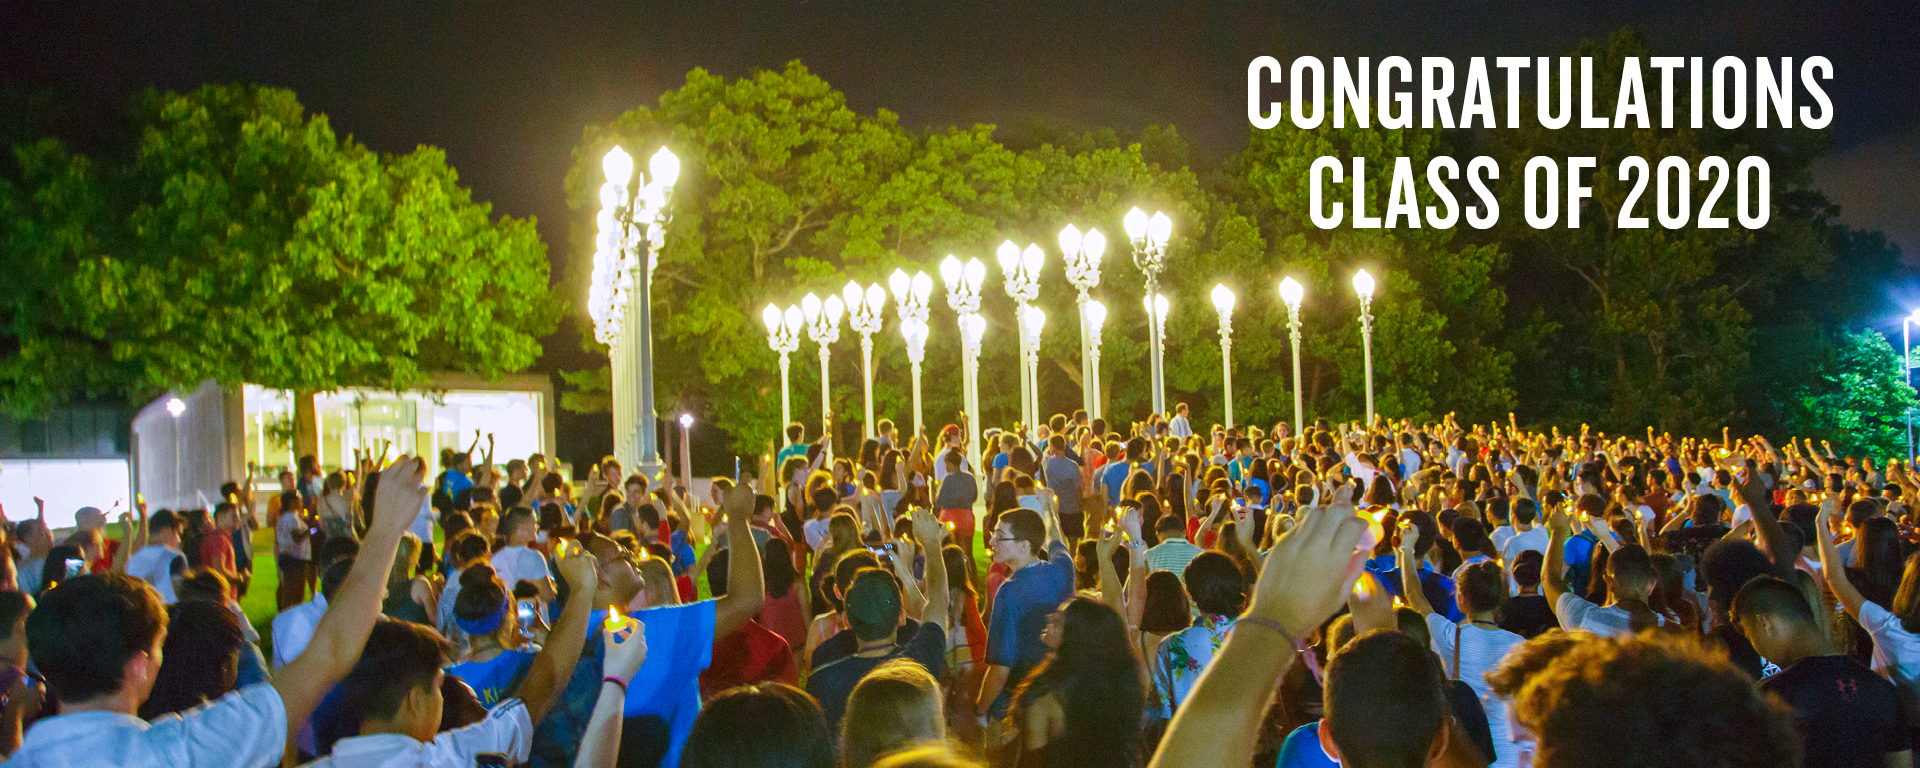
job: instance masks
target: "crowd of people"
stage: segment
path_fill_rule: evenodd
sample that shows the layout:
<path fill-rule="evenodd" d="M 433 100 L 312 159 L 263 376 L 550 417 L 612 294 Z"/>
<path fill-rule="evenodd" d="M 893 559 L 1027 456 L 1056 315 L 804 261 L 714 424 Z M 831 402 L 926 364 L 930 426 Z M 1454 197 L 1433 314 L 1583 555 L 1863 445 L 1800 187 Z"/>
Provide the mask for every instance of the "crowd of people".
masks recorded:
<path fill-rule="evenodd" d="M 495 465 L 492 450 L 443 451 L 435 471 L 420 458 L 355 455 L 354 466 L 327 471 L 307 457 L 258 505 L 251 473 L 207 509 L 80 513 L 58 542 L 42 515 L 5 526 L 0 632 L 0 750 L 19 766 L 686 766 L 690 768 L 1032 766 L 1856 767 L 1910 765 L 1920 678 L 1920 564 L 1911 508 L 1920 477 L 1906 461 L 1840 456 L 1813 441 L 1600 434 L 1441 420 L 1194 429 L 1183 407 L 1123 427 L 1079 413 L 987 433 L 976 449 L 963 423 L 904 437 L 886 420 L 851 452 L 794 424 L 753 475 L 707 481 L 645 476 L 606 458 L 577 481 L 540 456 Z M 253 581 L 254 529 L 272 530 L 277 613 L 260 633 L 239 608 Z"/>

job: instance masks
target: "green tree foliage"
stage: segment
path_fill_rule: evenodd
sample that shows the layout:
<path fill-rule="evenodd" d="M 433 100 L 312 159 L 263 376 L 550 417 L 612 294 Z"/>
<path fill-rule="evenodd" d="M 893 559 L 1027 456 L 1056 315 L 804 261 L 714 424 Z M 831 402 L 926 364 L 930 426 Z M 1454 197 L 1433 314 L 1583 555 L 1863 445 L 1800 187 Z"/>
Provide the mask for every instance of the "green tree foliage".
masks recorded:
<path fill-rule="evenodd" d="M 1920 404 L 1920 396 L 1906 383 L 1900 353 L 1879 333 L 1869 329 L 1841 334 L 1836 347 L 1821 358 L 1813 376 L 1802 380 L 1783 401 L 1782 425 L 1790 435 L 1829 440 L 1840 454 L 1885 457 L 1904 456 L 1907 444 L 1906 413 Z"/>
<path fill-rule="evenodd" d="M 353 385 L 401 388 L 423 383 L 433 369 L 493 374 L 524 368 L 539 355 L 538 338 L 553 329 L 561 309 L 548 290 L 548 263 L 531 221 L 492 217 L 489 205 L 474 202 L 438 149 L 424 146 L 407 155 L 383 156 L 335 135 L 324 116 L 308 116 L 290 91 L 246 86 L 208 86 L 188 94 L 148 94 L 139 102 L 140 142 L 124 159 L 100 160 L 73 153 L 52 138 L 14 147 L 18 177 L 0 179 L 0 257 L 16 284 L 0 301 L 6 362 L 0 364 L 0 406 L 28 412 L 80 395 L 138 398 L 207 380 L 311 391 Z"/>

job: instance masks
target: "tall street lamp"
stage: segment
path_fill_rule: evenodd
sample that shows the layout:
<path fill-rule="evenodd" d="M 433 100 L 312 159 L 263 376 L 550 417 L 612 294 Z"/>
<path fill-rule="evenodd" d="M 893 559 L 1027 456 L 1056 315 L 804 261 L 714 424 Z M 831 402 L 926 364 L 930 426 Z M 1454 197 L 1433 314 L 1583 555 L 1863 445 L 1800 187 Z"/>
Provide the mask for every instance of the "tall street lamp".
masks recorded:
<path fill-rule="evenodd" d="M 682 413 L 679 418 L 679 424 L 682 431 L 680 445 L 681 471 L 682 483 L 690 495 L 692 491 L 693 480 L 691 475 L 690 452 L 690 430 L 694 420 L 690 413 Z"/>
<path fill-rule="evenodd" d="M 1045 313 L 1039 307 L 1027 306 L 1023 312 L 1021 326 L 1026 337 L 1025 346 L 1027 358 L 1025 369 L 1027 379 L 1023 380 L 1023 398 L 1032 403 L 1033 421 L 1028 422 L 1029 439 L 1038 434 L 1034 422 L 1039 420 L 1038 366 L 1038 347 L 1045 322 Z"/>
<path fill-rule="evenodd" d="M 172 493 L 176 500 L 184 498 L 182 490 L 181 463 L 180 419 L 186 408 L 184 401 L 176 396 L 169 398 L 166 404 L 166 409 L 172 417 L 171 431 L 173 436 L 174 479 Z M 176 501 L 176 505 L 181 502 Z"/>
<path fill-rule="evenodd" d="M 1353 276 L 1353 285 L 1360 302 L 1360 322 L 1362 327 L 1366 409 L 1367 417 L 1366 423 L 1370 429 L 1375 415 L 1374 405 L 1373 382 L 1371 354 L 1371 339 L 1373 318 L 1370 308 L 1376 285 L 1375 280 L 1366 269 L 1361 269 Z"/>
<path fill-rule="evenodd" d="M 1233 401 L 1231 377 L 1232 373 L 1231 354 L 1231 316 L 1236 304 L 1237 296 L 1223 284 L 1216 284 L 1211 293 L 1212 301 L 1218 313 L 1220 342 L 1223 361 L 1224 426 L 1230 430 L 1233 425 Z"/>
<path fill-rule="evenodd" d="M 850 281 L 842 291 L 849 314 L 849 324 L 860 337 L 863 357 L 864 437 L 873 438 L 875 434 L 872 389 L 872 335 L 880 330 L 883 324 L 887 293 L 879 284 L 872 284 L 863 289 L 857 282 Z"/>
<path fill-rule="evenodd" d="M 786 424 L 791 423 L 789 373 L 790 368 L 789 355 L 798 349 L 800 342 L 800 335 L 805 323 L 803 312 L 798 306 L 790 305 L 783 311 L 775 305 L 769 303 L 762 311 L 763 324 L 767 327 L 770 348 L 778 353 L 781 385 L 781 421 L 779 430 L 784 437 Z"/>
<path fill-rule="evenodd" d="M 896 269 L 888 279 L 901 322 L 901 331 L 906 342 L 912 377 L 912 391 L 915 433 L 919 434 L 923 428 L 923 416 L 920 391 L 920 365 L 924 357 L 924 346 L 927 339 L 932 281 L 927 272 L 919 271 L 911 277 L 902 269 Z"/>
<path fill-rule="evenodd" d="M 1077 311 L 1081 341 L 1082 384 L 1083 407 L 1090 415 L 1096 411 L 1096 400 L 1088 322 L 1086 315 L 1090 289 L 1098 286 L 1100 278 L 1100 264 L 1106 244 L 1104 235 L 1097 229 L 1090 229 L 1083 234 L 1073 225 L 1069 224 L 1062 231 L 1058 239 L 1069 281 L 1077 290 Z"/>
<path fill-rule="evenodd" d="M 1155 362 L 1156 371 L 1164 352 L 1163 348 L 1166 318 L 1170 308 L 1169 302 L 1164 294 L 1155 293 L 1143 298 L 1143 307 L 1147 314 L 1150 339 L 1149 355 Z M 1163 405 L 1160 385 L 1156 377 L 1153 395 L 1159 405 L 1155 405 L 1154 413 L 1164 413 L 1160 410 Z"/>
<path fill-rule="evenodd" d="M 839 338 L 839 320 L 845 308 L 843 301 L 839 295 L 830 294 L 824 302 L 811 292 L 802 299 L 801 307 L 809 325 L 809 336 L 819 347 L 821 382 L 822 436 L 830 435 L 832 428 L 832 413 L 830 399 L 830 345 Z"/>
<path fill-rule="evenodd" d="M 1279 291 L 1288 311 L 1289 319 L 1288 323 L 1292 360 L 1294 399 L 1294 422 L 1292 432 L 1296 437 L 1304 434 L 1304 409 L 1302 397 L 1301 370 L 1301 332 L 1300 309 L 1304 294 L 1304 287 L 1292 277 L 1287 277 L 1280 284 Z"/>
<path fill-rule="evenodd" d="M 1022 407 L 1021 420 L 1025 426 L 1027 439 L 1031 439 L 1038 408 L 1031 396 L 1032 390 L 1025 384 L 1033 375 L 1035 356 L 1029 354 L 1031 345 L 1030 337 L 1025 328 L 1029 304 L 1038 294 L 1039 273 L 1044 259 L 1044 252 L 1036 245 L 1031 244 L 1023 251 L 1011 241 L 1004 241 L 997 251 L 997 259 L 1005 277 L 1004 287 L 1008 295 L 1016 301 L 1019 326 L 1021 394 Z"/>
<path fill-rule="evenodd" d="M 962 339 L 963 364 L 962 368 L 963 404 L 968 430 L 968 458 L 970 466 L 978 468 L 980 428 L 977 379 L 980 339 L 984 331 L 984 322 L 978 316 L 986 272 L 985 264 L 975 257 L 964 263 L 950 254 L 941 262 L 939 270 L 947 289 L 947 304 L 956 312 Z"/>
<path fill-rule="evenodd" d="M 616 456 L 628 466 L 637 466 L 644 475 L 657 477 L 661 468 L 657 439 L 653 378 L 650 294 L 651 278 L 663 240 L 672 188 L 680 172 L 680 161 L 664 147 L 650 159 L 648 179 L 636 178 L 633 158 L 617 145 L 602 158 L 606 180 L 600 191 L 602 207 L 597 217 L 598 233 L 588 308 L 596 327 L 596 339 L 608 346 L 613 378 L 613 410 Z M 626 323 L 629 314 L 637 316 L 638 323 Z"/>
<path fill-rule="evenodd" d="M 1102 396 L 1099 385 L 1100 379 L 1100 355 L 1101 333 L 1107 314 L 1107 309 L 1103 303 L 1097 300 L 1091 300 L 1085 305 L 1083 315 L 1088 333 L 1089 347 L 1089 381 L 1091 393 L 1090 419 L 1103 417 Z"/>
<path fill-rule="evenodd" d="M 1156 212 L 1150 217 L 1135 206 L 1124 217 L 1123 224 L 1133 248 L 1135 265 L 1146 275 L 1146 296 L 1153 297 L 1159 294 L 1158 277 L 1165 265 L 1166 247 L 1173 226 L 1170 218 L 1162 212 Z M 1164 370 L 1161 331 L 1154 322 L 1149 322 L 1150 383 L 1152 412 L 1160 414 L 1166 413 L 1164 397 Z"/>

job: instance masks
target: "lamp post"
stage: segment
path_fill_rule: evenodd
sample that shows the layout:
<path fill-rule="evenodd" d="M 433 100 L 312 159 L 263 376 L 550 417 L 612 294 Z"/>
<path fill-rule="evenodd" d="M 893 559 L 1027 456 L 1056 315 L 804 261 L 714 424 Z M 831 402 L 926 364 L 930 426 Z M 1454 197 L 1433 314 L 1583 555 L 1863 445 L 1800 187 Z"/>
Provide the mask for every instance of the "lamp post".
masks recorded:
<path fill-rule="evenodd" d="M 1135 265 L 1146 275 L 1146 296 L 1153 297 L 1159 294 L 1158 277 L 1165 265 L 1165 251 L 1172 227 L 1171 219 L 1161 211 L 1149 217 L 1136 206 L 1125 215 L 1123 224 L 1132 245 Z M 1154 322 L 1149 322 L 1149 332 L 1151 406 L 1154 413 L 1164 414 L 1166 410 L 1164 399 L 1164 372 L 1161 331 Z"/>
<path fill-rule="evenodd" d="M 923 416 L 920 391 L 920 366 L 924 356 L 924 346 L 927 339 L 932 281 L 927 272 L 919 271 L 910 278 L 903 269 L 896 269 L 888 279 L 901 322 L 901 331 L 906 342 L 911 371 L 913 412 L 915 433 L 919 434 L 923 428 Z"/>
<path fill-rule="evenodd" d="M 1365 423 L 1371 428 L 1375 415 L 1371 353 L 1371 339 L 1373 318 L 1370 308 L 1376 285 L 1373 277 L 1366 269 L 1361 269 L 1353 276 L 1353 286 L 1359 298 L 1360 304 L 1360 323 L 1362 328 L 1366 410 L 1367 418 Z"/>
<path fill-rule="evenodd" d="M 1038 347 L 1045 322 L 1045 313 L 1039 307 L 1029 306 L 1024 309 L 1021 325 L 1026 336 L 1025 345 L 1027 357 L 1025 369 L 1027 377 L 1023 383 L 1023 397 L 1033 404 L 1033 421 L 1028 422 L 1029 439 L 1038 434 L 1033 423 L 1039 420 L 1038 368 Z"/>
<path fill-rule="evenodd" d="M 839 320 L 846 307 L 839 295 L 830 294 L 824 302 L 811 292 L 802 299 L 801 308 L 808 322 L 809 337 L 819 345 L 821 376 L 821 395 L 822 435 L 831 435 L 832 423 L 830 397 L 830 345 L 839 338 Z"/>
<path fill-rule="evenodd" d="M 173 418 L 172 425 L 173 440 L 174 478 L 172 493 L 177 500 L 183 498 L 181 490 L 181 462 L 180 419 L 186 407 L 184 401 L 177 396 L 169 398 L 166 404 L 166 409 Z"/>
<path fill-rule="evenodd" d="M 1107 309 L 1103 303 L 1097 300 L 1089 300 L 1085 306 L 1083 314 L 1089 341 L 1089 378 L 1091 398 L 1090 418 L 1102 418 L 1102 394 L 1099 387 L 1100 377 L 1099 370 L 1101 333 L 1107 314 Z"/>
<path fill-rule="evenodd" d="M 875 436 L 872 388 L 872 335 L 882 328 L 887 295 L 885 290 L 875 283 L 863 289 L 857 282 L 850 281 L 842 291 L 849 314 L 849 324 L 860 337 L 863 356 L 864 437 L 871 438 Z"/>
<path fill-rule="evenodd" d="M 1164 325 L 1170 307 L 1168 299 L 1162 294 L 1155 293 L 1143 298 L 1143 307 L 1147 314 L 1150 339 L 1149 355 L 1156 363 L 1155 368 L 1158 369 L 1158 361 L 1163 357 Z M 1157 402 L 1163 397 L 1156 379 L 1153 395 Z M 1161 413 L 1160 409 L 1164 403 L 1155 406 L 1155 413 Z"/>
<path fill-rule="evenodd" d="M 1069 281 L 1078 291 L 1076 302 L 1081 342 L 1082 384 L 1083 407 L 1090 415 L 1096 412 L 1095 385 L 1091 360 L 1091 351 L 1086 307 L 1089 301 L 1089 290 L 1098 286 L 1100 264 L 1105 248 L 1105 237 L 1096 229 L 1090 229 L 1083 234 L 1073 225 L 1069 224 L 1062 231 L 1058 239 Z"/>
<path fill-rule="evenodd" d="M 681 471 L 682 483 L 690 496 L 692 490 L 692 482 L 690 458 L 690 430 L 694 420 L 690 413 L 682 413 L 679 418 L 679 422 L 682 434 L 680 444 Z"/>
<path fill-rule="evenodd" d="M 602 206 L 597 218 L 599 230 L 589 297 L 589 310 L 596 327 L 596 338 L 608 347 L 613 373 L 613 408 L 616 457 L 651 478 L 661 471 L 654 401 L 650 295 L 651 278 L 664 237 L 672 188 L 680 172 L 680 161 L 664 147 L 650 159 L 648 179 L 638 185 L 632 157 L 617 145 L 602 158 L 606 180 L 600 191 Z M 637 316 L 637 323 L 626 323 L 629 314 Z"/>
<path fill-rule="evenodd" d="M 1219 335 L 1223 361 L 1224 425 L 1228 430 L 1233 427 L 1233 412 L 1231 348 L 1231 316 L 1236 304 L 1237 296 L 1223 284 L 1216 284 L 1211 293 L 1212 301 L 1218 313 L 1219 321 Z"/>
<path fill-rule="evenodd" d="M 951 254 L 940 265 L 939 270 L 947 289 L 947 303 L 956 312 L 962 339 L 963 365 L 963 409 L 967 417 L 969 465 L 978 469 L 980 433 L 977 378 L 980 341 L 984 331 L 984 322 L 978 315 L 986 271 L 985 264 L 975 257 L 963 263 Z"/>
<path fill-rule="evenodd" d="M 1304 294 L 1304 287 L 1292 277 L 1287 277 L 1280 284 L 1279 291 L 1288 311 L 1289 319 L 1288 323 L 1292 362 L 1294 398 L 1294 421 L 1292 433 L 1297 436 L 1304 434 L 1304 410 L 1302 397 L 1300 348 L 1302 336 L 1301 332 L 1300 309 Z"/>
<path fill-rule="evenodd" d="M 798 306 L 790 305 L 783 311 L 773 304 L 769 304 L 762 311 L 763 323 L 767 328 L 770 347 L 778 353 L 781 385 L 781 414 L 780 431 L 784 436 L 786 424 L 791 423 L 789 373 L 789 355 L 798 349 L 800 342 L 800 334 L 805 322 L 802 310 Z"/>
<path fill-rule="evenodd" d="M 1026 438 L 1031 440 L 1038 407 L 1032 396 L 1033 390 L 1026 384 L 1035 374 L 1036 357 L 1029 352 L 1034 338 L 1025 329 L 1030 301 L 1037 297 L 1039 273 L 1044 259 L 1044 253 L 1037 245 L 1031 244 L 1022 250 L 1011 241 L 1004 241 L 997 251 L 997 259 L 1005 277 L 1004 286 L 1007 294 L 1017 302 L 1016 318 L 1019 322 L 1021 397 L 1022 404 L 1021 419 L 1026 428 Z"/>

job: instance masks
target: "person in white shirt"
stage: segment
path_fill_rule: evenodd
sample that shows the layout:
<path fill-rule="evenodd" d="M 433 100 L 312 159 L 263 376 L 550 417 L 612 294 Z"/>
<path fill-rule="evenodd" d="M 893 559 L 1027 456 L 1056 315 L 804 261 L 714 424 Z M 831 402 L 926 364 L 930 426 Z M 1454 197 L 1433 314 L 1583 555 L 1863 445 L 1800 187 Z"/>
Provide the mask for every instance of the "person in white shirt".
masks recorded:
<path fill-rule="evenodd" d="M 1908 618 L 1895 614 L 1882 606 L 1866 600 L 1841 567 L 1831 572 L 1841 576 L 1826 580 L 1843 609 L 1866 631 L 1873 641 L 1870 667 L 1909 693 L 1920 687 L 1920 635 L 1908 630 Z M 1818 545 L 1823 565 L 1838 562 L 1841 556 L 1834 542 L 1834 535 L 1831 529 L 1832 508 L 1838 502 L 1830 496 L 1824 503 L 1822 512 L 1816 518 Z M 1920 561 L 1909 560 L 1907 566 L 1910 575 L 1915 568 L 1920 568 Z M 1908 607 L 1911 615 L 1911 608 L 1895 602 L 1894 608 Z"/>
<path fill-rule="evenodd" d="M 1187 404 L 1183 402 L 1176 405 L 1176 413 L 1169 421 L 1169 434 L 1173 437 L 1183 439 L 1190 437 L 1194 434 L 1188 418 L 1189 408 Z"/>
<path fill-rule="evenodd" d="M 43 520 L 36 518 L 21 521 L 16 527 L 15 538 L 19 540 L 20 553 L 19 564 L 16 568 L 16 584 L 19 591 L 30 596 L 40 591 L 45 559 L 54 545 L 50 530 Z"/>
<path fill-rule="evenodd" d="M 164 605 L 173 605 L 176 601 L 176 587 L 186 573 L 187 561 L 180 547 L 179 521 L 172 511 L 163 509 L 146 522 L 146 545 L 129 557 L 125 567 L 126 572 L 147 582 L 158 592 Z"/>
<path fill-rule="evenodd" d="M 1545 595 L 1552 606 L 1562 628 L 1585 630 L 1608 637 L 1628 636 L 1642 629 L 1665 624 L 1664 619 L 1650 608 L 1647 602 L 1654 585 L 1654 576 L 1650 558 L 1644 548 L 1630 544 L 1615 549 L 1609 554 L 1605 577 L 1612 602 L 1605 606 L 1597 605 L 1571 592 L 1566 584 L 1564 546 L 1571 533 L 1571 522 L 1567 512 L 1559 511 L 1548 514 L 1549 545 L 1545 553 L 1543 585 Z"/>
<path fill-rule="evenodd" d="M 382 473 L 369 534 L 332 610 L 326 614 L 311 646 L 269 682 L 248 686 L 201 707 L 147 722 L 134 715 L 151 692 L 161 660 L 167 617 L 155 591 L 140 579 L 116 573 L 76 577 L 47 592 L 27 622 L 27 644 L 35 665 L 62 698 L 61 714 L 37 721 L 7 764 L 37 768 L 112 766 L 123 768 L 265 768 L 281 763 L 289 733 L 304 724 L 320 701 L 354 666 L 374 624 L 401 533 L 426 494 L 424 462 L 404 456 Z"/>
<path fill-rule="evenodd" d="M 300 655 L 311 640 L 328 607 L 329 601 L 339 589 L 352 565 L 351 559 L 343 558 L 330 565 L 321 576 L 320 585 L 313 599 L 277 614 L 271 622 L 272 652 L 272 666 L 276 670 L 287 665 Z"/>
<path fill-rule="evenodd" d="M 1515 768 L 1519 763 L 1518 751 L 1510 733 L 1505 702 L 1493 694 L 1485 674 L 1498 666 L 1510 649 L 1526 641 L 1522 636 L 1498 627 L 1498 612 L 1507 599 L 1507 577 L 1499 565 L 1486 560 L 1463 567 L 1455 576 L 1456 601 L 1468 620 L 1458 624 L 1435 612 L 1426 598 L 1419 577 L 1420 560 L 1415 553 L 1418 535 L 1406 525 L 1397 552 L 1403 594 L 1409 607 L 1422 614 L 1428 624 L 1431 646 L 1451 679 L 1465 681 L 1479 697 L 1487 717 L 1495 753 L 1494 768 Z"/>
<path fill-rule="evenodd" d="M 510 592 L 521 581 L 531 582 L 539 592 L 539 599 L 543 605 L 554 599 L 556 590 L 544 555 L 528 546 L 537 536 L 538 526 L 532 512 L 524 508 L 516 508 L 507 514 L 499 525 L 507 540 L 507 545 L 493 554 L 490 563 Z"/>
<path fill-rule="evenodd" d="M 1538 504 L 1531 499 L 1525 498 L 1516 498 L 1511 505 L 1511 515 L 1513 526 L 1513 533 L 1500 545 L 1503 563 L 1510 565 L 1515 562 L 1521 552 L 1530 550 L 1545 552 L 1550 538 L 1547 531 L 1535 525 L 1539 509 Z"/>
<path fill-rule="evenodd" d="M 359 735 L 336 741 L 329 755 L 308 765 L 322 768 L 390 766 L 419 766 L 425 768 L 461 768 L 484 764 L 481 756 L 492 755 L 504 765 L 519 765 L 530 760 L 534 728 L 566 685 L 582 655 L 592 601 L 570 600 L 540 653 L 533 658 L 522 681 L 513 689 L 514 697 L 496 704 L 481 722 L 439 733 L 443 704 L 441 689 L 449 647 L 443 637 L 426 626 L 402 621 L 384 621 L 374 627 L 359 662 L 341 683 L 343 697 L 361 716 Z M 563 559 L 560 566 L 574 595 L 592 593 L 597 581 L 597 561 L 588 554 Z"/>

